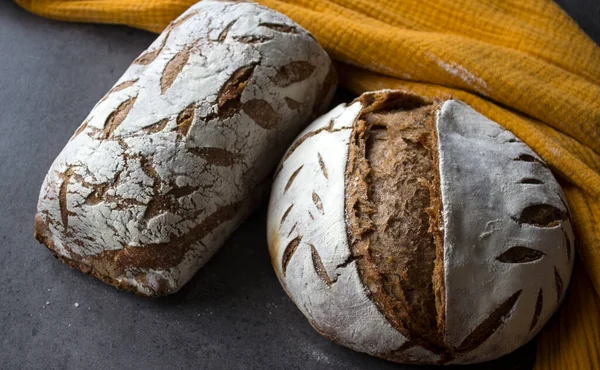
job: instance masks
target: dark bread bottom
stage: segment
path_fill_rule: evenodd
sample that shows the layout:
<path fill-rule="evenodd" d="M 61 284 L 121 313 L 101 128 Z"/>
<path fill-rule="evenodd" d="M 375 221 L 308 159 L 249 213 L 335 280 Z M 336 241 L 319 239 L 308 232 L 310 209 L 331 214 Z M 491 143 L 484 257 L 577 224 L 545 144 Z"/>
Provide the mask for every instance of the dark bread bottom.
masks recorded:
<path fill-rule="evenodd" d="M 124 281 L 119 281 L 111 277 L 107 271 L 105 271 L 101 268 L 95 267 L 88 262 L 87 263 L 77 256 L 73 259 L 67 258 L 59 254 L 53 241 L 48 227 L 40 214 L 36 214 L 35 218 L 34 233 L 35 239 L 46 246 L 54 255 L 57 259 L 66 264 L 70 267 L 79 270 L 85 274 L 95 277 L 102 281 L 119 289 L 132 292 L 141 295 L 135 287 L 129 283 Z"/>
<path fill-rule="evenodd" d="M 444 301 L 442 211 L 438 162 L 436 115 L 439 105 L 414 96 L 396 92 L 384 92 L 360 98 L 364 108 L 354 125 L 346 174 L 346 209 L 349 239 L 362 281 L 368 289 L 371 298 L 392 325 L 410 340 L 404 349 L 417 345 L 447 357 L 444 336 Z M 401 357 L 402 353 L 382 354 L 382 357 Z"/>
<path fill-rule="evenodd" d="M 191 248 L 193 242 L 200 241 L 224 222 L 235 221 L 235 228 L 254 210 L 258 207 L 270 189 L 271 177 L 267 176 L 257 185 L 253 189 L 243 201 L 220 207 L 214 212 L 206 217 L 187 233 L 173 239 L 169 242 L 160 244 L 147 245 L 142 248 L 125 246 L 121 249 L 115 250 L 106 250 L 95 255 L 82 256 L 71 251 L 69 245 L 62 246 L 70 252 L 71 258 L 67 258 L 59 253 L 53 240 L 53 236 L 43 214 L 36 214 L 34 224 L 34 237 L 54 253 L 57 259 L 68 265 L 119 289 L 133 292 L 142 296 L 157 297 L 175 293 L 182 286 L 173 286 L 166 278 L 156 278 L 153 284 L 149 283 L 146 275 L 143 271 L 150 268 L 167 270 L 178 266 Z M 118 280 L 117 277 L 123 276 L 127 270 L 132 271 L 141 270 L 140 274 L 133 274 L 138 283 L 147 289 L 148 293 L 143 293 L 133 284 L 124 280 Z M 72 231 L 67 231 L 68 235 L 73 236 Z"/>

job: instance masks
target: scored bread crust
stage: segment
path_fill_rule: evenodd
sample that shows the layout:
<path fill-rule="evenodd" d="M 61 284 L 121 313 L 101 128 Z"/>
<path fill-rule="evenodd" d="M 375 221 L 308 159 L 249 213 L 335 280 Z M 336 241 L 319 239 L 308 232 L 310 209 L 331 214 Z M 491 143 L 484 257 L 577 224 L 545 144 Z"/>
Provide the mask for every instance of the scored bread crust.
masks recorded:
<path fill-rule="evenodd" d="M 294 142 L 282 160 L 272 188 L 267 225 L 269 247 L 274 268 L 288 294 L 317 330 L 328 338 L 354 349 L 398 362 L 421 363 L 469 363 L 491 360 L 518 348 L 534 336 L 558 306 L 568 283 L 574 257 L 573 234 L 564 197 L 557 182 L 538 156 L 510 133 L 458 101 L 432 102 L 410 94 L 388 90 L 364 94 L 347 107 L 340 106 L 313 123 Z M 396 146 L 390 152 L 405 146 L 402 142 L 419 142 L 431 157 L 424 162 L 439 176 L 405 176 L 404 181 L 418 181 L 429 190 L 429 208 L 425 197 L 419 196 L 425 209 L 411 209 L 423 217 L 428 217 L 427 243 L 394 233 L 394 224 L 380 221 L 402 215 L 413 200 L 400 190 L 397 198 L 368 188 L 375 185 L 393 191 L 395 171 L 373 161 L 386 152 L 369 141 L 382 135 L 376 128 L 386 119 L 388 140 Z M 423 279 L 411 280 L 411 268 L 417 271 L 424 266 L 431 281 L 425 288 L 406 285 Z M 389 132 L 395 118 L 423 131 Z M 428 249 L 427 264 L 414 259 L 415 247 Z M 382 199 L 386 202 L 398 201 L 407 208 L 394 213 L 391 205 L 372 204 Z M 414 157 L 402 152 L 391 166 L 402 166 L 402 158 L 420 161 L 428 156 Z M 371 244 L 382 242 L 405 251 L 387 251 L 385 246 Z M 423 236 L 424 222 L 420 222 L 414 236 Z M 394 278 L 393 265 L 405 268 Z M 423 302 L 429 307 L 428 313 L 420 314 Z M 432 300 L 436 303 L 434 312 L 430 309 Z M 395 237 L 401 245 L 393 246 Z"/>
<path fill-rule="evenodd" d="M 435 160 L 438 156 L 435 129 L 436 113 L 440 106 L 420 98 L 400 93 L 371 94 L 360 98 L 363 108 L 354 125 L 349 150 L 349 157 L 346 172 L 346 192 L 345 196 L 348 240 L 363 283 L 367 287 L 371 298 L 393 326 L 407 337 L 413 346 L 417 345 L 442 354 L 444 346 L 443 333 L 443 317 L 444 307 L 442 302 L 436 302 L 436 290 L 443 291 L 443 258 L 436 258 L 437 252 L 444 249 L 439 231 L 441 227 L 441 200 L 439 178 Z"/>
<path fill-rule="evenodd" d="M 318 119 L 300 134 L 285 156 L 274 180 L 268 213 L 267 228 L 268 243 L 274 269 L 288 294 L 317 330 L 326 337 L 359 351 L 371 353 L 382 350 L 387 351 L 399 348 L 407 339 L 389 323 L 365 293 L 356 268 L 356 264 L 349 248 L 346 233 L 344 198 L 345 168 L 348 155 L 348 146 L 354 120 L 363 106 L 358 101 L 346 107 L 344 103 Z"/>
<path fill-rule="evenodd" d="M 334 93 L 336 79 L 330 58 L 311 35 L 284 15 L 256 4 L 206 0 L 194 5 L 168 26 L 152 45 L 136 59 L 107 95 L 100 100 L 53 163 L 42 185 L 35 225 L 35 237 L 46 245 L 62 260 L 117 287 L 150 296 L 177 292 L 210 257 L 254 207 L 265 190 L 269 175 L 286 146 L 304 125 L 326 107 Z"/>
<path fill-rule="evenodd" d="M 352 252 L 348 238 L 347 210 L 345 202 L 348 185 L 353 187 L 357 177 L 348 178 L 347 165 L 350 159 L 350 144 L 361 114 L 368 113 L 364 108 L 377 103 L 366 101 L 371 94 L 364 99 L 358 99 L 348 106 L 341 105 L 316 121 L 301 133 L 283 158 L 273 184 L 268 214 L 267 228 L 268 242 L 274 268 L 282 284 L 290 296 L 316 329 L 326 337 L 356 350 L 386 357 L 403 347 L 401 359 L 408 362 L 437 363 L 441 356 L 419 345 L 410 344 L 405 334 L 397 330 L 369 295 L 359 273 L 357 257 Z M 417 96 L 400 93 L 384 92 L 383 96 L 390 94 L 404 100 L 405 106 L 426 105 L 425 101 Z"/>
<path fill-rule="evenodd" d="M 533 338 L 555 311 L 564 297 L 570 279 L 575 256 L 573 230 L 565 197 L 553 174 L 540 157 L 511 133 L 460 101 L 448 101 L 440 108 L 437 128 L 439 137 L 441 185 L 444 214 L 444 266 L 446 289 L 446 341 L 456 354 L 453 363 L 465 363 L 494 359 L 512 351 Z"/>

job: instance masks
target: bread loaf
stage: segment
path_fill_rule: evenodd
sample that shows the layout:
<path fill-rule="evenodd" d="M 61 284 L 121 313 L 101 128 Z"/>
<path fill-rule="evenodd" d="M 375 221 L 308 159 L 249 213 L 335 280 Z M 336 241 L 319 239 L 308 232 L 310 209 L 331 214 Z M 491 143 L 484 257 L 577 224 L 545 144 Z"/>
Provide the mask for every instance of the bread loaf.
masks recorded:
<path fill-rule="evenodd" d="M 330 339 L 351 348 L 396 362 L 444 364 L 471 363 L 494 359 L 512 351 L 532 339 L 557 308 L 568 285 L 575 256 L 574 236 L 564 195 L 544 161 L 514 135 L 459 101 L 434 102 L 396 90 L 366 93 L 349 105 L 341 105 L 316 120 L 297 138 L 283 158 L 273 185 L 268 214 L 268 240 L 273 266 L 285 290 L 316 330 Z"/>
<path fill-rule="evenodd" d="M 328 106 L 336 85 L 336 77 L 329 57 L 308 32 L 281 14 L 253 3 L 205 0 L 193 6 L 172 23 L 143 54 L 138 57 L 110 91 L 94 108 L 53 163 L 42 185 L 35 223 L 35 236 L 65 262 L 110 284 L 148 296 L 163 295 L 177 291 L 210 257 L 251 210 L 261 189 L 268 188 L 271 173 L 289 143 L 306 124 Z"/>

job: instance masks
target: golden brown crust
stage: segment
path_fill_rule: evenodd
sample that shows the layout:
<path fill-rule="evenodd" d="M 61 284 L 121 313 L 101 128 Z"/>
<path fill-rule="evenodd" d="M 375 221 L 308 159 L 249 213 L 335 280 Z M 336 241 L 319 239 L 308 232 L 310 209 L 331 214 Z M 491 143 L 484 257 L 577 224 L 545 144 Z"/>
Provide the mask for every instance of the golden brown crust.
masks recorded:
<path fill-rule="evenodd" d="M 394 327 L 409 339 L 410 345 L 418 345 L 445 357 L 443 283 L 443 236 L 441 232 L 441 196 L 437 158 L 436 115 L 439 105 L 416 96 L 395 92 L 382 92 L 361 96 L 363 109 L 353 128 L 346 172 L 346 215 L 348 223 L 348 236 L 353 255 L 356 259 L 359 273 L 375 304 Z"/>

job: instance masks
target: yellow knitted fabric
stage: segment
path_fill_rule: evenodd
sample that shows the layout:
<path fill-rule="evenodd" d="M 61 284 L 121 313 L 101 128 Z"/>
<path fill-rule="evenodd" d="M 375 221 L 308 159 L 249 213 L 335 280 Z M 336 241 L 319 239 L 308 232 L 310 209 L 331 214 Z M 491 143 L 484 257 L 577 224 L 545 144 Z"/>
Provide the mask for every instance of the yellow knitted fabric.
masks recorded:
<path fill-rule="evenodd" d="M 341 85 L 356 93 L 383 88 L 403 89 L 430 97 L 453 97 L 464 101 L 510 130 L 528 144 L 547 161 L 563 185 L 574 216 L 579 256 L 567 298 L 559 312 L 539 336 L 536 369 L 600 369 L 600 50 L 552 0 L 401 0 L 258 0 L 262 4 L 286 14 L 313 33 L 337 63 Z M 124 24 L 158 33 L 196 0 L 15 0 L 23 7 L 40 15 L 60 20 Z"/>

